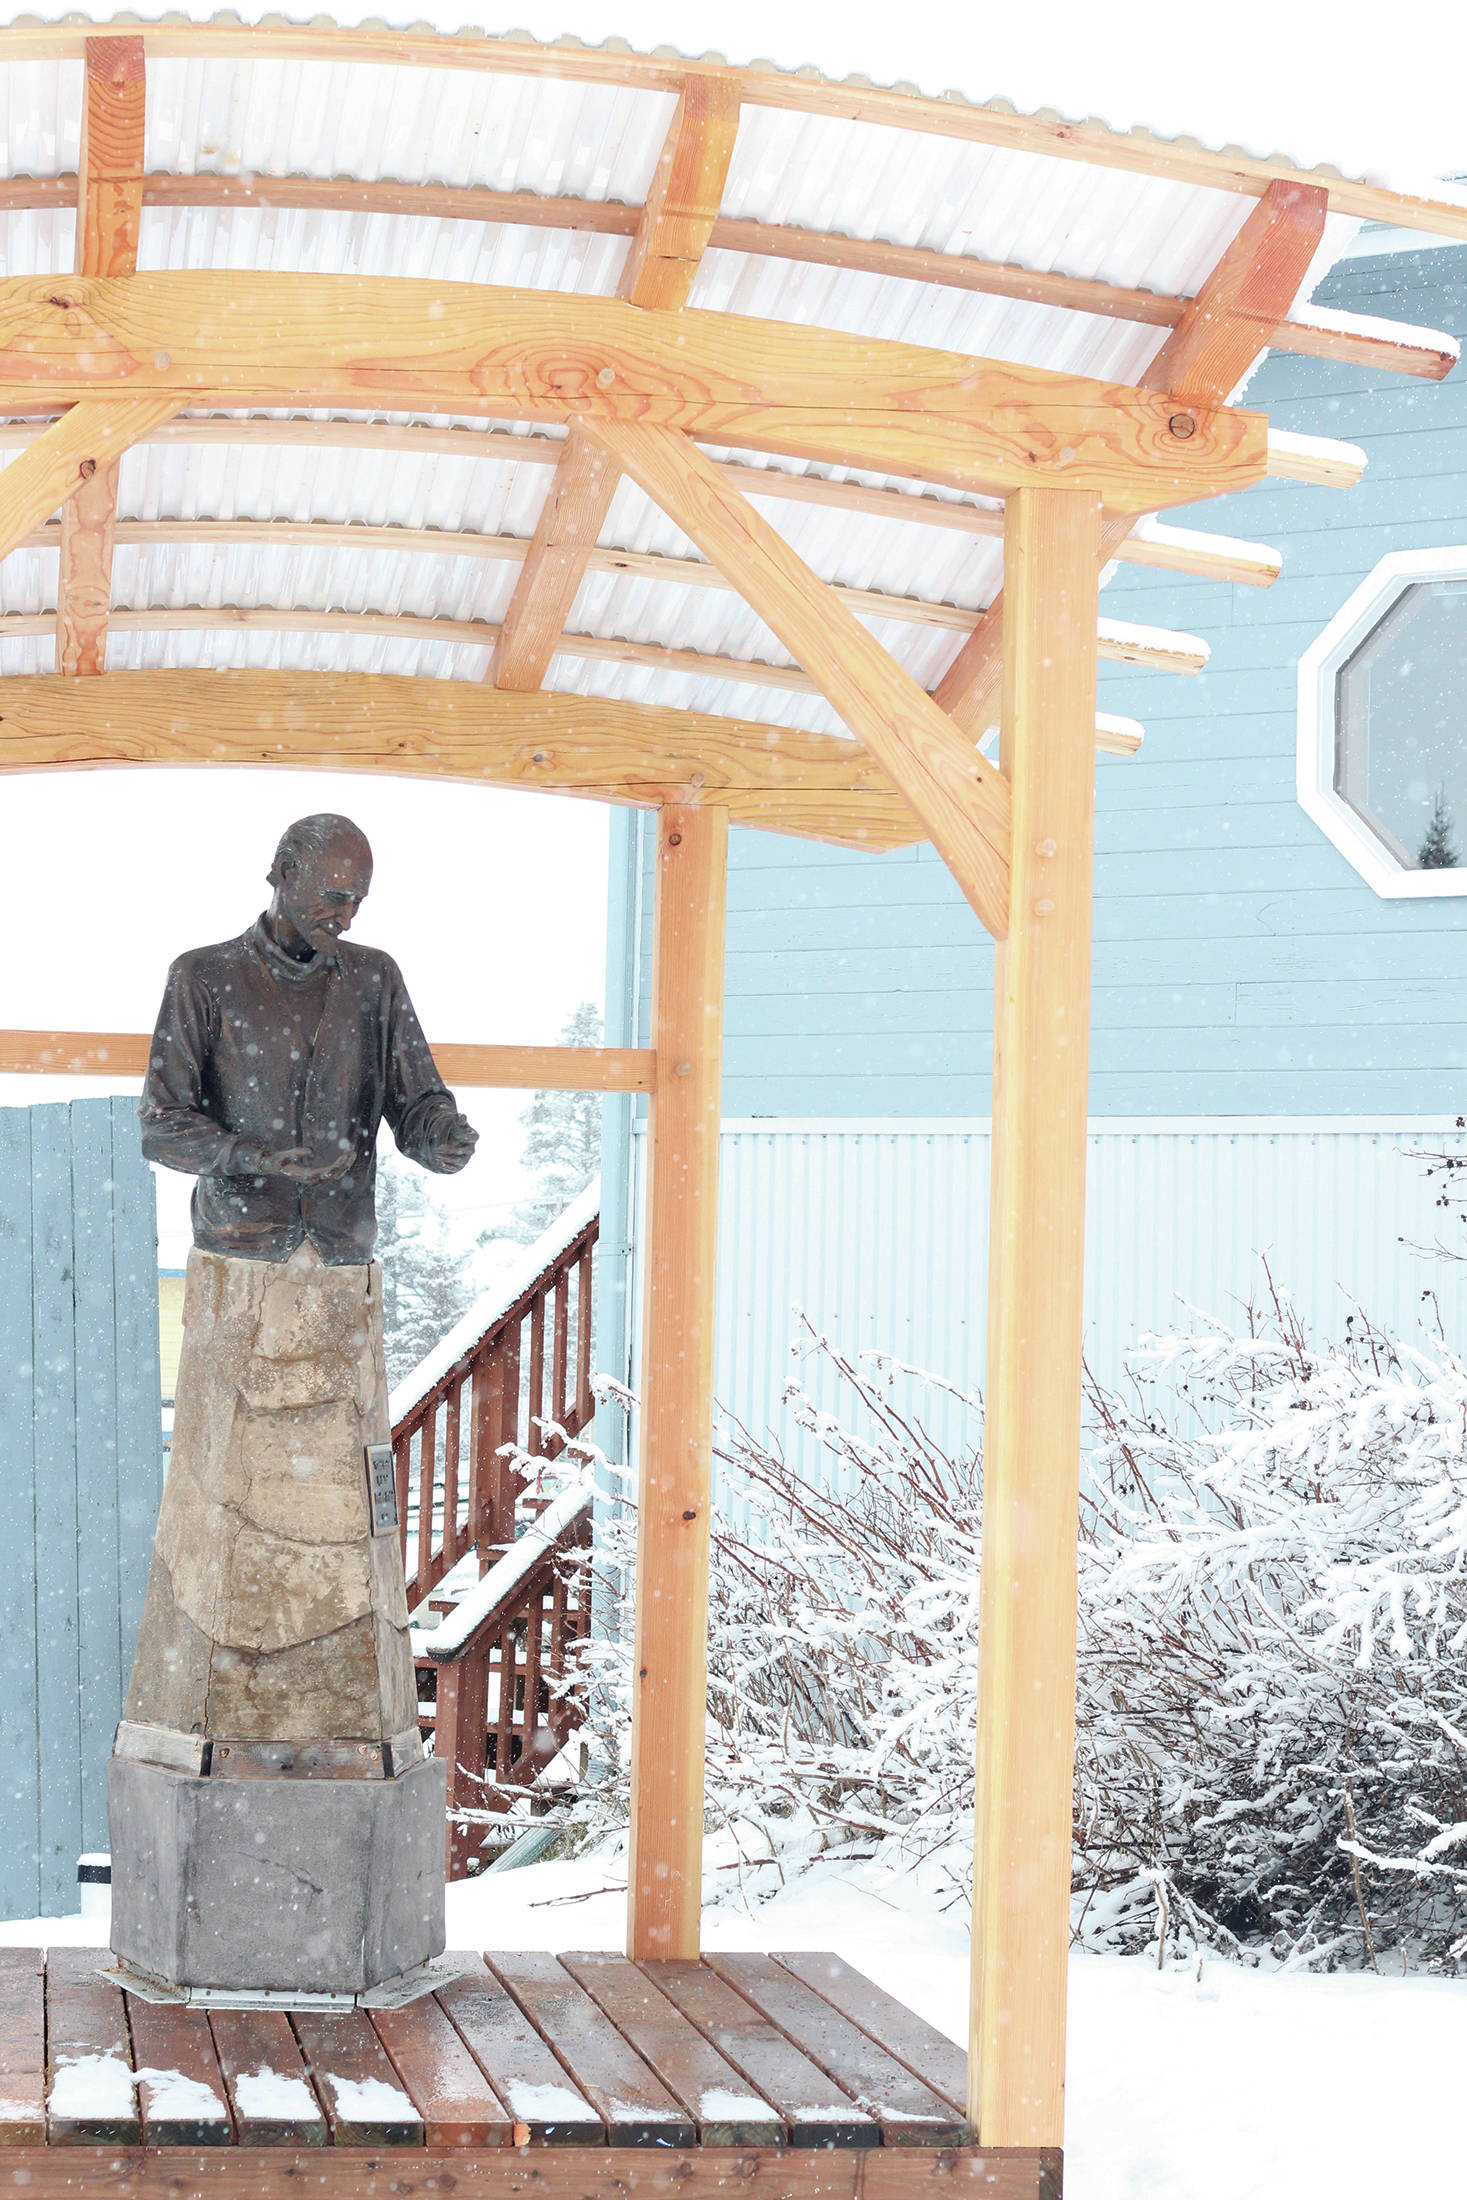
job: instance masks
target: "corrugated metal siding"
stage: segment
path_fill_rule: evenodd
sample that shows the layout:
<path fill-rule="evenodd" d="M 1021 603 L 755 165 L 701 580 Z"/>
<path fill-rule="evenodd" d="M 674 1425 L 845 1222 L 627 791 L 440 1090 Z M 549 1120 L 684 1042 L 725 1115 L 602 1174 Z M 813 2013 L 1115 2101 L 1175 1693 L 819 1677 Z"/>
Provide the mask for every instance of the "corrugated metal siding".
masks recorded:
<path fill-rule="evenodd" d="M 1356 1305 L 1380 1327 L 1411 1338 L 1440 1322 L 1459 1347 L 1467 1333 L 1467 1264 L 1430 1257 L 1441 1223 L 1417 1149 L 1467 1153 L 1467 1136 L 1448 1118 L 1412 1122 L 1092 1123 L 1087 1218 L 1086 1355 L 1093 1372 L 1107 1385 L 1120 1381 L 1126 1353 L 1144 1333 L 1189 1328 L 1207 1317 L 1236 1323 L 1273 1281 L 1319 1334 L 1341 1336 Z M 725 1124 L 721 1155 L 717 1394 L 720 1405 L 754 1431 L 770 1430 L 808 1462 L 815 1457 L 782 1405 L 785 1384 L 799 1370 L 790 1350 L 799 1309 L 847 1354 L 876 1349 L 966 1389 L 981 1390 L 986 1332 L 989 1130 L 983 1121 Z M 925 1400 L 927 1426 L 950 1446 L 972 1440 L 972 1417 L 954 1401 Z M 834 1389 L 818 1384 L 816 1404 L 835 1407 Z M 915 1401 L 916 1390 L 898 1380 L 896 1398 Z"/>

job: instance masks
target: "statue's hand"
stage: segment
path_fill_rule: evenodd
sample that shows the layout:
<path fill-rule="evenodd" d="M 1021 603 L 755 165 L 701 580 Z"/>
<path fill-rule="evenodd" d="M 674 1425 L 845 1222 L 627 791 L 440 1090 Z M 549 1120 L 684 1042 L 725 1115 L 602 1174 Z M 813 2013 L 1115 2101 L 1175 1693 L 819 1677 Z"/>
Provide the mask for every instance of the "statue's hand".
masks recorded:
<path fill-rule="evenodd" d="M 466 1166 L 475 1151 L 478 1141 L 478 1133 L 462 1114 L 458 1114 L 436 1143 L 437 1155 L 444 1173 L 456 1173 Z"/>
<path fill-rule="evenodd" d="M 237 1152 L 235 1165 L 238 1173 L 282 1178 L 302 1185 L 313 1186 L 339 1181 L 349 1173 L 356 1159 L 354 1149 L 348 1149 L 331 1162 L 321 1163 L 311 1160 L 311 1149 L 303 1147 L 271 1150 L 248 1147 Z"/>

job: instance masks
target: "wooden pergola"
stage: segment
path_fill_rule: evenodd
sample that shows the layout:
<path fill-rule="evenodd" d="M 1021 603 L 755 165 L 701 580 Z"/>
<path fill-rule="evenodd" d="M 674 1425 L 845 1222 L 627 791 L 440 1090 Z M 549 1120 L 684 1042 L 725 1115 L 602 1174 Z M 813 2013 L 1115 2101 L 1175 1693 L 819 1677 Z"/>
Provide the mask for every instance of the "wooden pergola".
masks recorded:
<path fill-rule="evenodd" d="M 980 2149 L 1043 2166 L 1061 2144 L 1069 1906 L 1088 1018 L 1095 750 L 1136 748 L 1138 730 L 1096 720 L 1098 655 L 1196 667 L 1189 638 L 1105 631 L 1096 611 L 1101 570 L 1115 557 L 1261 586 L 1279 570 L 1272 552 L 1150 518 L 1278 476 L 1348 482 L 1359 454 L 1288 437 L 1227 401 L 1268 346 L 1439 378 L 1456 356 L 1448 340 L 1298 307 L 1331 218 L 1371 219 L 1467 238 L 1467 208 L 1242 155 L 897 91 L 606 49 L 277 22 L 85 26 L 73 20 L 0 32 L 0 67 L 81 62 L 84 111 L 76 172 L 0 178 L 0 211 L 76 209 L 76 270 L 0 280 L 0 551 L 55 549 L 55 608 L 0 612 L 0 645 L 54 633 L 57 670 L 0 676 L 0 768 L 236 763 L 395 772 L 601 798 L 658 813 L 651 1046 L 589 1055 L 472 1046 L 438 1050 L 445 1073 L 477 1081 L 644 1090 L 650 1113 L 628 1953 L 639 1959 L 696 1957 L 699 1941 L 725 868 L 730 824 L 878 851 L 929 839 L 995 943 L 994 1125 L 969 2111 Z M 645 203 L 355 176 L 149 170 L 144 108 L 154 63 L 261 60 L 455 72 L 667 96 L 676 101 Z M 1204 199 L 1226 242 L 1186 294 L 722 212 L 740 122 L 753 108 L 869 127 L 907 138 L 1167 183 Z M 146 444 L 465 453 L 544 472 L 533 534 L 234 516 L 117 516 L 122 454 Z M 615 295 L 399 275 L 137 265 L 145 209 L 203 207 L 435 219 L 628 242 Z M 1047 308 L 1061 324 L 1156 331 L 1152 358 L 1130 381 L 687 303 L 709 252 Z M 129 545 L 337 546 L 482 560 L 515 574 L 497 622 L 293 603 L 114 606 L 113 557 Z M 832 586 L 791 545 L 770 504 L 1002 542 L 1002 584 L 976 609 L 905 589 Z M 487 678 L 209 664 L 106 670 L 107 634 L 371 636 L 480 648 Z M 780 645 L 738 659 L 570 623 L 588 573 L 742 598 Z M 769 708 L 742 716 L 548 684 L 554 662 L 636 680 L 740 683 Z M 0 1034 L 0 1068 L 77 1070 L 136 1063 L 140 1041 L 124 1035 Z M 601 543 L 614 493 L 626 479 L 677 526 L 697 557 Z M 871 627 L 961 637 L 939 677 L 924 682 Z M 775 721 L 786 698 L 823 700 L 843 731 Z"/>

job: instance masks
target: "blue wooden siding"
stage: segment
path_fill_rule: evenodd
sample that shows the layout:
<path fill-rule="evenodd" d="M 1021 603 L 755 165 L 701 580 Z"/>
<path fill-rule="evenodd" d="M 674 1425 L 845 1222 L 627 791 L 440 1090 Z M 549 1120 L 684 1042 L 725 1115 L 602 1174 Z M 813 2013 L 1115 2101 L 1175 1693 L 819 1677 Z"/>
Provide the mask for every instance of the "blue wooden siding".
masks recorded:
<path fill-rule="evenodd" d="M 1294 797 L 1297 657 L 1386 550 L 1467 541 L 1467 373 L 1433 385 L 1317 361 L 1271 356 L 1246 395 L 1279 427 L 1355 440 L 1370 454 L 1366 480 L 1350 492 L 1279 483 L 1174 517 L 1177 523 L 1270 541 L 1284 553 L 1284 574 L 1271 590 L 1233 589 L 1123 566 L 1102 596 L 1107 616 L 1198 631 L 1213 647 L 1209 669 L 1194 679 L 1102 666 L 1102 704 L 1144 723 L 1142 756 L 1099 761 L 1092 1116 L 1456 1113 L 1467 1100 L 1467 900 L 1383 903 L 1301 812 Z M 724 1107 L 727 1116 L 972 1116 L 988 1111 L 991 955 L 984 935 L 930 849 L 869 858 L 770 835 L 735 832 L 731 860 Z M 1467 327 L 1467 252 L 1448 250 L 1345 264 L 1321 291 L 1321 302 L 1463 332 Z M 644 1031 L 649 961 L 644 920 L 639 990 Z"/>
<path fill-rule="evenodd" d="M 154 1190 L 139 1147 L 135 1101 L 120 1097 L 0 1111 L 0 1327 L 6 1359 L 0 1393 L 0 1545 L 5 1569 L 6 1625 L 0 1632 L 0 1788 L 5 1838 L 0 1844 L 0 1916 L 60 1915 L 75 1910 L 77 1855 L 107 1847 L 103 1777 L 140 1617 L 162 1477 Z"/>

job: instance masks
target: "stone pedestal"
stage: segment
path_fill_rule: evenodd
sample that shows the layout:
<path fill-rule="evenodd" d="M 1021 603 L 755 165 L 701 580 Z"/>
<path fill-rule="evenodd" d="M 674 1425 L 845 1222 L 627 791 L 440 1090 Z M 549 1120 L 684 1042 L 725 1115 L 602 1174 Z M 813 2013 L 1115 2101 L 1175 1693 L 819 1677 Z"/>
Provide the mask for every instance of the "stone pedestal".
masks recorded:
<path fill-rule="evenodd" d="M 114 1952 L 137 1968 L 176 1985 L 356 1993 L 443 1950 L 444 1771 L 422 1758 L 402 1563 L 396 1531 L 372 1535 L 365 1447 L 390 1439 L 378 1266 L 327 1267 L 307 1242 L 284 1264 L 190 1252 L 173 1442 L 124 1720 L 109 1771 Z"/>
<path fill-rule="evenodd" d="M 444 1951 L 445 1768 L 427 1759 L 393 1779 L 197 1776 L 114 1756 L 108 1767 L 108 1805 L 112 1844 L 112 1949 L 132 1967 L 171 1985 L 248 1991 L 361 1993 Z"/>

